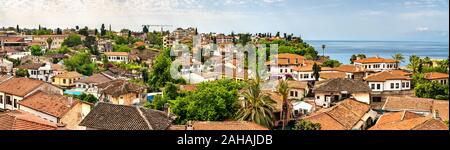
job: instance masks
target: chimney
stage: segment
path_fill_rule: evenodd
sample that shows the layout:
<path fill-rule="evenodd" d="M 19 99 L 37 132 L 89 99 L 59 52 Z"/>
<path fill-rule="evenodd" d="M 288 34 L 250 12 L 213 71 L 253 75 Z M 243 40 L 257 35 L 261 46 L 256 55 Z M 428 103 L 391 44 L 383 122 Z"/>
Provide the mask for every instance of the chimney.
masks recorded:
<path fill-rule="evenodd" d="M 187 125 L 186 123 L 186 130 L 194 130 L 193 126 L 191 121 L 188 121 Z"/>
<path fill-rule="evenodd" d="M 69 96 L 71 97 L 68 97 L 68 106 L 66 106 L 70 108 L 72 106 L 73 102 L 73 97 Z"/>
<path fill-rule="evenodd" d="M 437 120 L 441 119 L 440 114 L 439 116 L 439 111 L 438 110 L 434 110 L 433 113 L 433 118 Z"/>

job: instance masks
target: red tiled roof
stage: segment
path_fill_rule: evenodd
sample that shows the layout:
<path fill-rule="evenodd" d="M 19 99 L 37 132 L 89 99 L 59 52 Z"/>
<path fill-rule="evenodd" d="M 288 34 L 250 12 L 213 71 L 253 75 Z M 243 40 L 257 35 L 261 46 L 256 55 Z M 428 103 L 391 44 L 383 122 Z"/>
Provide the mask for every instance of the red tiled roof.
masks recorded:
<path fill-rule="evenodd" d="M 441 79 L 447 79 L 449 78 L 449 74 L 442 73 L 436 72 L 433 72 L 429 73 L 425 73 L 424 77 L 426 77 L 424 78 L 430 80 Z"/>
<path fill-rule="evenodd" d="M 423 116 L 410 112 L 406 111 L 403 111 L 399 112 L 387 113 L 380 117 L 380 118 L 376 124 L 376 125 L 369 129 L 370 130 L 447 130 L 449 129 L 447 125 L 445 125 L 442 121 L 434 119 L 431 115 L 427 116 Z"/>
<path fill-rule="evenodd" d="M 356 60 L 353 62 L 365 64 L 370 63 L 396 63 L 397 61 L 393 59 L 388 59 L 377 57 L 370 57 L 372 58 L 367 58 Z"/>
<path fill-rule="evenodd" d="M 63 116 L 76 105 L 81 102 L 78 100 L 74 99 L 70 100 L 69 97 L 68 97 L 61 95 L 49 94 L 42 92 L 38 92 L 18 102 L 22 106 L 24 106 L 43 113 L 59 118 Z"/>
<path fill-rule="evenodd" d="M 240 121 L 197 121 L 192 123 L 192 128 L 193 126 L 194 130 L 267 130 L 269 129 L 258 124 L 252 122 Z"/>
<path fill-rule="evenodd" d="M 43 119 L 26 112 L 22 111 L 8 111 L 10 112 L 6 112 L 0 113 L 0 130 L 56 130 L 57 128 L 56 124 Z"/>
<path fill-rule="evenodd" d="M 45 84 L 46 83 L 42 81 L 25 78 L 12 78 L 0 84 L 0 92 L 7 93 L 13 95 L 22 97 L 26 95 L 37 88 L 43 84 Z"/>
<path fill-rule="evenodd" d="M 394 71 L 386 71 L 382 72 L 370 75 L 364 78 L 365 81 L 378 82 L 383 82 L 389 80 L 411 80 L 411 78 L 407 76 L 405 76 L 404 72 Z"/>

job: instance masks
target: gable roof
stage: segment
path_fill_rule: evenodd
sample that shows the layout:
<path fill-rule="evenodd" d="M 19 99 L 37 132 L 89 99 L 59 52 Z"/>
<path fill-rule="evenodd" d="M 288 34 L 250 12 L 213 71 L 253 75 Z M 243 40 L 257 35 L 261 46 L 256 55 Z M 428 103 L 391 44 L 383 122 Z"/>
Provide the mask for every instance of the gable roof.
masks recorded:
<path fill-rule="evenodd" d="M 46 64 L 40 63 L 32 63 L 34 64 L 30 64 L 22 65 L 15 68 L 23 69 L 36 70 L 37 70 L 41 67 L 45 65 Z"/>
<path fill-rule="evenodd" d="M 62 95 L 49 94 L 39 91 L 28 97 L 18 102 L 22 106 L 24 106 L 32 109 L 49 115 L 57 118 L 61 118 L 62 117 L 75 106 L 79 103 L 80 103 L 80 101 L 75 99 L 70 100 L 70 98 Z"/>
<path fill-rule="evenodd" d="M 397 61 L 393 59 L 387 59 L 379 57 L 369 57 L 371 58 L 366 58 L 353 61 L 356 63 L 360 63 L 364 64 L 371 63 L 396 63 Z"/>
<path fill-rule="evenodd" d="M 313 122 L 321 124 L 321 130 L 349 130 L 353 128 L 370 109 L 370 105 L 351 99 L 346 99 L 335 106 L 325 111 L 314 115 L 314 114 L 303 119 Z"/>
<path fill-rule="evenodd" d="M 294 89 L 307 89 L 309 87 L 308 82 L 294 81 L 287 81 L 288 85 L 289 88 Z"/>
<path fill-rule="evenodd" d="M 364 72 L 365 69 L 362 67 L 357 67 L 354 65 L 342 65 L 333 69 L 335 69 L 335 70 L 343 72 L 355 73 L 358 72 Z"/>
<path fill-rule="evenodd" d="M 342 78 L 332 78 L 334 79 L 330 79 L 323 81 L 318 82 L 314 87 L 314 91 L 334 92 L 348 91 L 349 92 L 370 92 L 371 90 L 367 84 L 362 81 L 350 79 Z"/>
<path fill-rule="evenodd" d="M 411 80 L 411 78 L 407 76 L 405 76 L 404 72 L 394 71 L 383 71 L 385 72 L 381 72 L 374 74 L 370 75 L 364 78 L 365 81 L 376 82 L 384 82 L 388 80 Z"/>
<path fill-rule="evenodd" d="M 392 96 L 388 96 L 386 100 L 384 105 L 382 109 L 384 110 L 393 111 L 401 111 L 405 110 L 418 111 L 431 111 L 432 109 L 434 99 L 429 99 L 412 97 L 408 97 Z"/>
<path fill-rule="evenodd" d="M 449 74 L 442 73 L 436 72 L 432 72 L 430 73 L 426 73 L 424 74 L 424 78 L 429 80 L 442 79 L 447 79 L 449 78 Z"/>
<path fill-rule="evenodd" d="M 107 56 L 129 56 L 129 53 L 125 52 L 105 52 L 104 54 Z"/>
<path fill-rule="evenodd" d="M 56 75 L 55 77 L 58 78 L 79 78 L 83 76 L 84 75 L 79 74 L 78 72 L 72 71 L 70 72 L 65 72 L 61 74 Z"/>
<path fill-rule="evenodd" d="M 141 86 L 124 80 L 115 80 L 111 81 L 99 84 L 97 87 L 100 88 L 102 93 L 114 96 L 118 96 L 129 93 L 133 92 L 137 92 L 146 89 L 146 87 L 145 86 Z"/>
<path fill-rule="evenodd" d="M 85 83 L 95 83 L 99 84 L 111 81 L 113 80 L 101 73 L 97 73 L 99 74 L 95 74 L 91 76 L 81 79 L 78 81 L 76 82 Z"/>
<path fill-rule="evenodd" d="M 168 129 L 172 121 L 174 120 L 172 116 L 167 116 L 167 113 L 161 111 L 149 109 L 142 108 L 137 106 L 133 106 L 117 105 L 106 103 L 98 103 L 82 121 L 79 126 L 85 126 L 89 128 L 99 129 L 106 130 L 164 130 Z"/>
<path fill-rule="evenodd" d="M 17 110 L 15 111 L 0 112 L 0 130 L 56 130 L 57 128 L 56 124 L 43 119 L 26 112 Z"/>
<path fill-rule="evenodd" d="M 375 125 L 371 128 L 368 130 L 447 130 L 449 129 L 447 125 L 445 125 L 442 121 L 438 120 L 435 119 L 430 116 L 423 116 L 407 111 L 403 111 L 399 112 L 387 113 L 381 116 Z"/>
<path fill-rule="evenodd" d="M 193 126 L 194 130 L 267 130 L 269 129 L 258 124 L 252 122 L 242 121 L 195 121 L 192 124 L 192 128 Z"/>
<path fill-rule="evenodd" d="M 34 90 L 45 83 L 45 82 L 39 80 L 35 80 L 26 78 L 15 78 L 14 76 L 14 78 L 7 80 L 0 84 L 0 92 L 22 97 L 28 94 L 32 91 Z"/>
<path fill-rule="evenodd" d="M 348 75 L 344 72 L 321 72 L 320 74 L 320 78 L 322 79 L 326 79 L 341 78 L 346 78 L 347 76 Z"/>

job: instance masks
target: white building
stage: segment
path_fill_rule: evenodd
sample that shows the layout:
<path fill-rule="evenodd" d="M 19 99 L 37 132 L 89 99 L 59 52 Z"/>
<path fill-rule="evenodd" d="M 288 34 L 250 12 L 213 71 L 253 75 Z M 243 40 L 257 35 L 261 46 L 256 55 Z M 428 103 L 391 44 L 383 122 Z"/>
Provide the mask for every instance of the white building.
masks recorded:
<path fill-rule="evenodd" d="M 107 52 L 103 53 L 105 54 L 109 62 L 119 62 L 128 63 L 129 61 L 129 53 L 125 52 Z"/>
<path fill-rule="evenodd" d="M 354 61 L 354 65 L 358 67 L 361 67 L 368 71 L 380 72 L 382 71 L 393 70 L 398 69 L 397 62 L 397 61 L 393 59 L 389 59 L 381 58 L 377 56 L 378 57 L 373 57 L 369 58 L 359 59 Z"/>
<path fill-rule="evenodd" d="M 396 91 L 404 91 L 411 90 L 411 79 L 409 76 L 405 76 L 401 71 L 385 71 L 379 73 L 373 74 L 366 77 L 363 79 L 366 81 L 373 92 Z"/>
<path fill-rule="evenodd" d="M 278 54 L 273 60 L 266 62 L 265 65 L 268 66 L 268 70 L 271 75 L 271 77 L 283 77 L 283 78 L 289 75 L 293 76 L 294 79 L 301 81 L 307 81 L 311 79 L 312 70 L 312 66 L 316 62 L 307 60 L 302 56 L 294 54 Z"/>
<path fill-rule="evenodd" d="M 54 71 L 53 72 L 52 64 L 48 62 L 46 63 L 37 63 L 26 65 L 18 66 L 17 69 L 25 69 L 28 71 L 29 77 L 29 78 L 39 80 L 46 82 L 52 82 L 52 78 L 56 75 Z"/>
<path fill-rule="evenodd" d="M 316 105 L 321 106 L 325 108 L 329 108 L 334 104 L 340 101 L 348 98 L 352 98 L 363 103 L 370 104 L 370 88 L 362 81 L 350 79 L 333 78 L 335 79 L 331 79 L 319 82 L 314 86 L 313 91 L 315 95 L 315 101 Z"/>
<path fill-rule="evenodd" d="M 13 63 L 12 62 L 7 60 L 8 59 L 0 59 L 0 75 L 3 74 L 7 74 L 11 75 L 13 67 Z"/>
<path fill-rule="evenodd" d="M 15 110 L 19 109 L 19 107 L 18 102 L 27 97 L 39 91 L 47 92 L 47 93 L 51 94 L 55 94 L 62 95 L 64 91 L 50 84 L 46 83 L 42 81 L 25 78 L 12 78 L 5 81 L 0 84 L 0 109 L 4 109 Z"/>

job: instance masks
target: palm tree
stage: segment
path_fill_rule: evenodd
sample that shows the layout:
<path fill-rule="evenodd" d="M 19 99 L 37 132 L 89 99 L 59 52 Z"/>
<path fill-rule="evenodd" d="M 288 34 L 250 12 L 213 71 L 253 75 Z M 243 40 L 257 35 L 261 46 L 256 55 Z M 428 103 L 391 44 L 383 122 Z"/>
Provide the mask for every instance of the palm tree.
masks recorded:
<path fill-rule="evenodd" d="M 433 62 L 429 57 L 425 57 L 423 60 L 423 64 L 424 64 L 428 67 L 432 67 L 433 66 Z"/>
<path fill-rule="evenodd" d="M 413 72 L 413 73 L 417 73 L 418 68 L 421 62 L 420 59 L 421 58 L 415 55 L 411 55 L 409 59 L 410 63 L 408 66 Z"/>
<path fill-rule="evenodd" d="M 48 49 L 50 50 L 51 48 L 51 44 L 52 46 L 53 39 L 49 37 L 46 41 L 48 45 Z"/>
<path fill-rule="evenodd" d="M 273 113 L 275 109 L 275 103 L 277 103 L 266 94 L 262 92 L 260 84 L 260 79 L 258 78 L 254 81 L 250 82 L 249 86 L 245 92 L 243 94 L 244 99 L 242 101 L 242 106 L 238 111 L 236 117 L 236 119 L 243 121 L 251 121 L 269 128 L 273 126 Z"/>
<path fill-rule="evenodd" d="M 284 130 L 287 122 L 290 120 L 290 113 L 291 107 L 290 103 L 291 103 L 288 99 L 288 95 L 290 91 L 290 89 L 288 85 L 287 81 L 281 80 L 283 81 L 280 81 L 277 89 L 279 94 L 281 95 L 283 100 L 283 104 L 281 116 L 281 119 L 283 119 L 283 125 L 282 129 Z"/>
<path fill-rule="evenodd" d="M 323 55 L 323 57 L 325 57 L 325 53 L 324 55 L 325 51 L 324 53 L 326 46 L 327 45 L 322 45 Z"/>
<path fill-rule="evenodd" d="M 395 61 L 396 59 L 396 65 L 399 69 L 399 64 L 400 62 L 404 62 L 404 58 L 405 59 L 403 55 L 400 53 L 398 53 L 392 56 L 392 57 Z"/>

